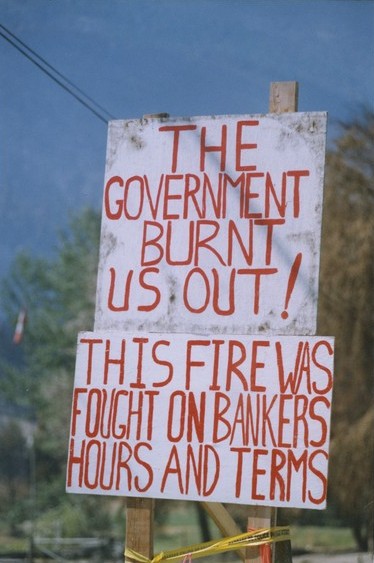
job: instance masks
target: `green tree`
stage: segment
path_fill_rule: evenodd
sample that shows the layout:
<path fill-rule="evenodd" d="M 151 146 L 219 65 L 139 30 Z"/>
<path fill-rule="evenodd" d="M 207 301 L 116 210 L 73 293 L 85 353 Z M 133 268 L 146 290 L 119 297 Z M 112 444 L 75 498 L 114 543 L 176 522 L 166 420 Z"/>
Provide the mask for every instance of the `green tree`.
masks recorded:
<path fill-rule="evenodd" d="M 35 440 L 37 495 L 39 513 L 59 504 L 63 498 L 64 514 L 68 513 L 66 504 L 74 505 L 74 512 L 81 511 L 81 505 L 90 506 L 96 502 L 89 499 L 77 499 L 73 494 L 67 502 L 65 492 L 65 468 L 67 455 L 70 414 L 77 335 L 79 330 L 93 330 L 100 227 L 100 215 L 92 210 L 87 210 L 72 219 L 66 233 L 62 233 L 55 258 L 49 259 L 36 258 L 22 254 L 16 257 L 11 273 L 3 286 L 2 299 L 10 320 L 14 325 L 21 305 L 27 308 L 27 321 L 24 338 L 21 345 L 23 352 L 23 364 L 21 368 L 2 364 L 2 371 L 0 379 L 0 392 L 4 398 L 20 404 L 29 405 L 35 408 L 38 424 Z M 95 525 L 93 520 L 90 524 L 92 532 Z"/>
<path fill-rule="evenodd" d="M 14 419 L 11 419 L 0 428 L 0 514 L 8 519 L 12 532 L 16 532 L 16 523 L 17 517 L 20 513 L 23 518 L 28 516 L 26 508 L 27 501 L 29 497 L 30 469 L 29 449 L 27 445 L 25 437 L 20 426 Z"/>
<path fill-rule="evenodd" d="M 373 530 L 374 470 L 374 389 L 373 366 L 374 338 L 374 264 L 373 259 L 374 237 L 374 114 L 366 111 L 362 117 L 346 125 L 334 148 L 327 156 L 321 266 L 319 315 L 319 333 L 334 335 L 336 339 L 335 377 L 333 406 L 331 454 L 329 475 L 331 500 L 342 518 L 351 526 L 359 546 L 366 550 Z"/>

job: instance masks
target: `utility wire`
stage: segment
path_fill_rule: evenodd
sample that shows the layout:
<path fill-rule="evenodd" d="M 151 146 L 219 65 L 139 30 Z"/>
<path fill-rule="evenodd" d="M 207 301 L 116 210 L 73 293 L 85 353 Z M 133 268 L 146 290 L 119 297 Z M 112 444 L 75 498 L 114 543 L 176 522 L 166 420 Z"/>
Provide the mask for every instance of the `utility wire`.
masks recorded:
<path fill-rule="evenodd" d="M 20 44 L 25 48 L 50 69 L 58 76 L 80 93 L 100 110 L 107 114 L 109 118 L 114 119 L 114 118 L 104 107 L 100 105 L 92 98 L 76 85 L 49 63 L 34 50 L 22 41 L 14 34 L 11 31 L 1 24 L 0 23 L 0 27 Z"/>
<path fill-rule="evenodd" d="M 11 37 L 6 36 L 0 29 L 0 35 L 9 43 L 61 87 L 71 95 L 98 118 L 105 123 L 114 118 L 106 109 L 101 106 L 65 76 L 61 73 L 47 61 L 17 37 L 4 26 L 0 23 L 0 28 L 4 30 Z M 88 104 L 87 101 L 88 100 L 92 105 Z M 14 38 L 17 42 L 13 41 Z M 75 93 L 72 88 L 76 91 Z"/>

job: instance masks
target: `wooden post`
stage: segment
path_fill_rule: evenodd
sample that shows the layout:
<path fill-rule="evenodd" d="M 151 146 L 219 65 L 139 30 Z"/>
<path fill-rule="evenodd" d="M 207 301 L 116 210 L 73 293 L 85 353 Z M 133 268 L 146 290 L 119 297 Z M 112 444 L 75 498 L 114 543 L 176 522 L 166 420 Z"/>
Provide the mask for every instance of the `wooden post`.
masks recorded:
<path fill-rule="evenodd" d="M 249 515 L 247 521 L 247 531 L 250 531 L 262 528 L 270 528 L 276 524 L 276 509 L 270 507 L 254 506 L 249 508 Z M 260 549 L 257 547 L 251 547 L 246 549 L 246 563 L 262 563 L 262 559 Z M 272 547 L 272 551 L 274 555 L 274 550 Z M 284 563 L 288 563 L 285 559 Z"/>
<path fill-rule="evenodd" d="M 275 113 L 296 112 L 298 109 L 298 82 L 275 82 L 270 84 L 269 109 L 270 113 Z M 226 536 L 239 534 L 238 528 L 233 520 L 222 504 L 218 503 L 202 502 L 203 506 L 220 530 L 222 534 Z M 276 509 L 270 507 L 256 506 L 249 507 L 249 515 L 247 521 L 247 531 L 276 525 Z M 274 563 L 292 563 L 291 546 L 291 541 L 283 541 L 274 544 L 272 551 L 272 558 Z M 254 547 L 238 551 L 239 556 L 247 563 L 262 563 L 259 549 Z"/>
<path fill-rule="evenodd" d="M 269 113 L 277 113 L 298 112 L 298 82 L 275 82 L 270 84 Z"/>
<path fill-rule="evenodd" d="M 296 112 L 298 108 L 298 82 L 275 82 L 270 84 L 269 109 L 270 113 L 275 113 Z M 250 508 L 247 523 L 247 529 L 250 530 L 264 527 L 269 528 L 276 524 L 276 508 L 256 506 Z M 291 544 L 289 541 L 280 543 L 289 545 L 279 548 L 277 544 L 273 544 L 272 551 L 272 561 L 278 563 L 292 563 L 291 548 Z M 261 563 L 261 557 L 259 548 L 248 548 L 246 551 L 246 563 Z"/>
<path fill-rule="evenodd" d="M 126 523 L 125 546 L 145 556 L 149 559 L 152 559 L 154 554 L 154 499 L 137 497 L 127 497 L 126 502 Z M 144 114 L 142 119 L 163 119 L 169 117 L 169 113 Z M 125 562 L 129 561 L 125 556 Z"/>
<path fill-rule="evenodd" d="M 126 504 L 126 539 L 125 537 L 126 546 L 143 555 L 150 559 L 153 559 L 153 541 L 154 503 L 154 499 L 133 497 L 127 497 Z M 124 561 L 129 561 L 126 557 Z"/>
<path fill-rule="evenodd" d="M 201 502 L 204 509 L 211 518 L 218 528 L 224 537 L 229 537 L 239 535 L 244 532 L 238 526 L 227 510 L 224 507 L 221 503 L 205 502 Z M 243 562 L 245 561 L 246 553 L 246 549 L 241 549 L 236 551 Z"/>

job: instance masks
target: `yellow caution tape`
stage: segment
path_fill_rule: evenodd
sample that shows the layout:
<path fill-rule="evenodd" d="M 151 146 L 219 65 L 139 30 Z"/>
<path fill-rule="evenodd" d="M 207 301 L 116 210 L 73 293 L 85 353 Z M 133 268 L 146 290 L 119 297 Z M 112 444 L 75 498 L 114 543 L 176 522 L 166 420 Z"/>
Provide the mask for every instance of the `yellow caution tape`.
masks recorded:
<path fill-rule="evenodd" d="M 253 531 L 234 536 L 188 546 L 183 548 L 161 552 L 151 559 L 138 553 L 130 548 L 126 548 L 124 554 L 126 558 L 142 563 L 158 563 L 162 561 L 174 561 L 186 557 L 190 559 L 194 559 L 232 550 L 237 550 L 242 548 L 259 546 L 274 542 L 290 540 L 290 531 L 288 526 L 278 526 L 280 527 L 264 528 L 258 529 Z"/>

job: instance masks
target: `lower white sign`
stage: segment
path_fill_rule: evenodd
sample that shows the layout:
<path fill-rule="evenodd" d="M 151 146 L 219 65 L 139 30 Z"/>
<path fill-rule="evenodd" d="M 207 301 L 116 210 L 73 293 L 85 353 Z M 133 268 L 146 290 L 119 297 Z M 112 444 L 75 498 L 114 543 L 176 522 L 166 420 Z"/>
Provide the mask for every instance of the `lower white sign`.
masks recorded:
<path fill-rule="evenodd" d="M 240 503 L 324 509 L 326 503 L 330 417 L 333 380 L 333 337 L 208 335 L 157 333 L 132 333 L 100 331 L 79 333 L 67 471 L 67 492 Z"/>

